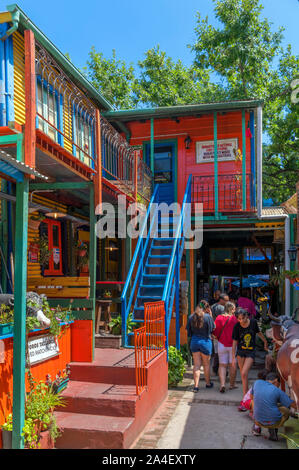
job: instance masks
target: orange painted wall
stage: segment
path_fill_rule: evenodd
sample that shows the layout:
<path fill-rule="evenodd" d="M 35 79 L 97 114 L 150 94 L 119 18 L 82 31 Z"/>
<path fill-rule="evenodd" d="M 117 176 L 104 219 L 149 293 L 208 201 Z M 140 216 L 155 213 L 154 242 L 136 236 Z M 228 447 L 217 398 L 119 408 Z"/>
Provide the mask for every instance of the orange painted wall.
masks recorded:
<path fill-rule="evenodd" d="M 0 363 L 0 425 L 5 422 L 5 416 L 12 412 L 13 386 L 13 338 L 8 338 L 3 340 L 5 344 L 5 359 L 3 363 Z M 67 328 L 64 335 L 58 340 L 59 344 L 60 354 L 57 356 L 41 363 L 32 366 L 31 369 L 32 374 L 35 380 L 40 381 L 45 381 L 48 373 L 54 380 L 58 371 L 62 371 L 71 360 L 71 328 Z M 30 337 L 40 335 L 42 332 L 37 332 L 30 334 Z M 26 386 L 28 391 L 28 382 L 26 379 Z"/>
<path fill-rule="evenodd" d="M 154 132 L 155 140 L 167 140 L 172 139 L 177 141 L 178 153 L 178 159 L 177 164 L 180 171 L 177 171 L 178 183 L 178 202 L 182 202 L 185 188 L 189 174 L 205 176 L 214 174 L 214 167 L 213 163 L 196 163 L 196 141 L 202 141 L 213 140 L 213 114 L 207 114 L 200 117 L 179 117 L 179 124 L 172 119 L 156 119 L 154 122 Z M 218 139 L 238 138 L 238 146 L 242 153 L 242 114 L 239 110 L 235 112 L 229 112 L 224 115 L 218 115 L 217 121 L 218 135 Z M 131 145 L 141 144 L 144 142 L 150 142 L 150 120 L 144 122 L 134 121 L 125 124 L 131 132 Z M 218 167 L 219 175 L 227 175 L 238 173 L 235 161 L 218 161 Z M 250 173 L 251 166 L 250 157 L 250 138 L 246 137 L 246 173 Z M 187 135 L 191 136 L 191 141 L 190 149 L 186 150 L 184 141 Z M 249 113 L 245 113 L 246 127 L 249 120 Z"/>

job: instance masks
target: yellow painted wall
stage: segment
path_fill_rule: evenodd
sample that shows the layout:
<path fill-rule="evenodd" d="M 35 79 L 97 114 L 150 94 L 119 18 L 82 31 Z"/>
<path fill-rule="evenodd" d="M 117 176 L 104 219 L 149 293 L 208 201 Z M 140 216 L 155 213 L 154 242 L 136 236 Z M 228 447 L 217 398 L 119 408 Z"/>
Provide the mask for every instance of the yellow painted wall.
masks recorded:
<path fill-rule="evenodd" d="M 14 103 L 15 121 L 22 126 L 25 122 L 25 60 L 24 41 L 24 37 L 18 31 L 13 34 L 13 44 L 14 66 Z"/>

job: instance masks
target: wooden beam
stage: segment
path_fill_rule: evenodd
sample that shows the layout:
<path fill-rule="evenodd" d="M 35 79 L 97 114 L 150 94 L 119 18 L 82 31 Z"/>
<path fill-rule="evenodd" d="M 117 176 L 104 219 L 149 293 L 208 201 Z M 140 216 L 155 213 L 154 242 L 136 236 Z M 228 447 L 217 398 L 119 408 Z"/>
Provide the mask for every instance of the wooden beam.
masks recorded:
<path fill-rule="evenodd" d="M 243 108 L 242 113 L 242 208 L 245 212 L 246 208 L 246 134 L 245 111 Z"/>
<path fill-rule="evenodd" d="M 35 64 L 35 42 L 34 33 L 30 30 L 25 30 L 24 33 L 25 57 L 25 113 L 26 111 L 24 148 L 25 154 L 25 164 L 29 165 L 30 167 L 35 168 L 36 140 L 36 134 L 35 130 L 36 126 L 36 87 Z"/>
<path fill-rule="evenodd" d="M 94 189 L 93 185 L 90 189 L 90 230 L 89 253 L 89 264 L 90 286 L 90 299 L 92 302 L 92 310 L 93 332 L 92 355 L 92 359 L 94 359 L 95 339 L 95 309 L 96 287 L 96 267 L 97 251 L 96 224 L 97 218 L 95 214 L 95 208 Z"/>
<path fill-rule="evenodd" d="M 31 183 L 30 186 L 30 190 L 65 190 L 72 190 L 83 189 L 92 188 L 93 184 L 92 182 L 72 182 L 66 181 L 68 182 L 64 182 L 42 183 Z"/>

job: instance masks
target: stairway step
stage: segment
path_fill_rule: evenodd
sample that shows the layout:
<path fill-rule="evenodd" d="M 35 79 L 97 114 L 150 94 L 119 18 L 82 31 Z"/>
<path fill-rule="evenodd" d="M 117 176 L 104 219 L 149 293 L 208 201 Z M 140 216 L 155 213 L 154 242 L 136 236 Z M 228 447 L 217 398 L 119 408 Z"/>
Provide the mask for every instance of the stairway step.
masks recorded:
<path fill-rule="evenodd" d="M 168 268 L 169 266 L 169 264 L 149 264 L 147 262 L 145 266 L 148 268 Z"/>
<path fill-rule="evenodd" d="M 168 275 L 166 274 L 150 274 L 144 273 L 143 276 L 144 277 L 156 279 L 160 278 L 164 278 Z"/>
<path fill-rule="evenodd" d="M 149 299 L 149 300 L 153 299 L 157 300 L 161 300 L 161 296 L 156 296 L 152 295 L 144 296 L 138 295 L 137 297 L 137 301 L 138 299 L 140 300 Z"/>
<path fill-rule="evenodd" d="M 149 288 L 151 289 L 164 288 L 164 285 L 157 285 L 159 284 L 155 285 L 149 284 L 148 285 L 140 284 L 140 289 L 143 288 L 141 289 Z"/>
<path fill-rule="evenodd" d="M 150 258 L 153 259 L 151 258 L 155 259 L 166 258 L 170 258 L 171 256 L 170 254 L 162 255 L 155 255 L 149 254 L 148 259 Z"/>
<path fill-rule="evenodd" d="M 133 417 L 120 417 L 116 418 L 112 416 L 61 412 L 55 412 L 58 427 L 62 430 L 62 435 L 57 438 L 55 446 L 58 449 L 118 449 L 129 448 L 135 437 L 134 429 L 130 432 L 134 419 Z"/>
<path fill-rule="evenodd" d="M 173 245 L 155 245 L 151 247 L 151 250 L 155 249 L 156 250 L 161 250 L 172 249 L 173 247 Z"/>
<path fill-rule="evenodd" d="M 111 416 L 122 416 L 131 417 L 135 416 L 135 406 L 137 398 L 135 385 L 119 385 L 99 383 L 76 381 L 71 380 L 68 385 L 67 389 L 62 392 L 62 397 L 66 399 L 66 406 L 58 410 L 64 412 Z"/>

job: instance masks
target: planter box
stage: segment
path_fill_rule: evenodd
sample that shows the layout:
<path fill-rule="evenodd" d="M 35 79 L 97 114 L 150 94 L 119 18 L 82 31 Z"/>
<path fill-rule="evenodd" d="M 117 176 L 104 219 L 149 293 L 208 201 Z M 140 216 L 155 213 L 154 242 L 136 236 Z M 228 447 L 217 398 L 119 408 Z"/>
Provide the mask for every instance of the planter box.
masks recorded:
<path fill-rule="evenodd" d="M 8 335 L 9 334 L 13 334 L 13 329 L 14 327 L 13 323 L 7 323 L 5 324 L 0 324 L 0 336 Z"/>
<path fill-rule="evenodd" d="M 107 348 L 120 349 L 121 345 L 121 335 L 115 335 L 109 334 L 105 335 L 97 334 L 95 336 L 95 347 L 98 348 Z"/>
<path fill-rule="evenodd" d="M 54 449 L 54 442 L 50 435 L 50 432 L 48 431 L 43 431 L 42 433 L 41 431 L 39 442 L 39 449 Z"/>
<path fill-rule="evenodd" d="M 12 431 L 10 431 L 2 429 L 2 448 L 5 449 L 12 449 Z"/>

